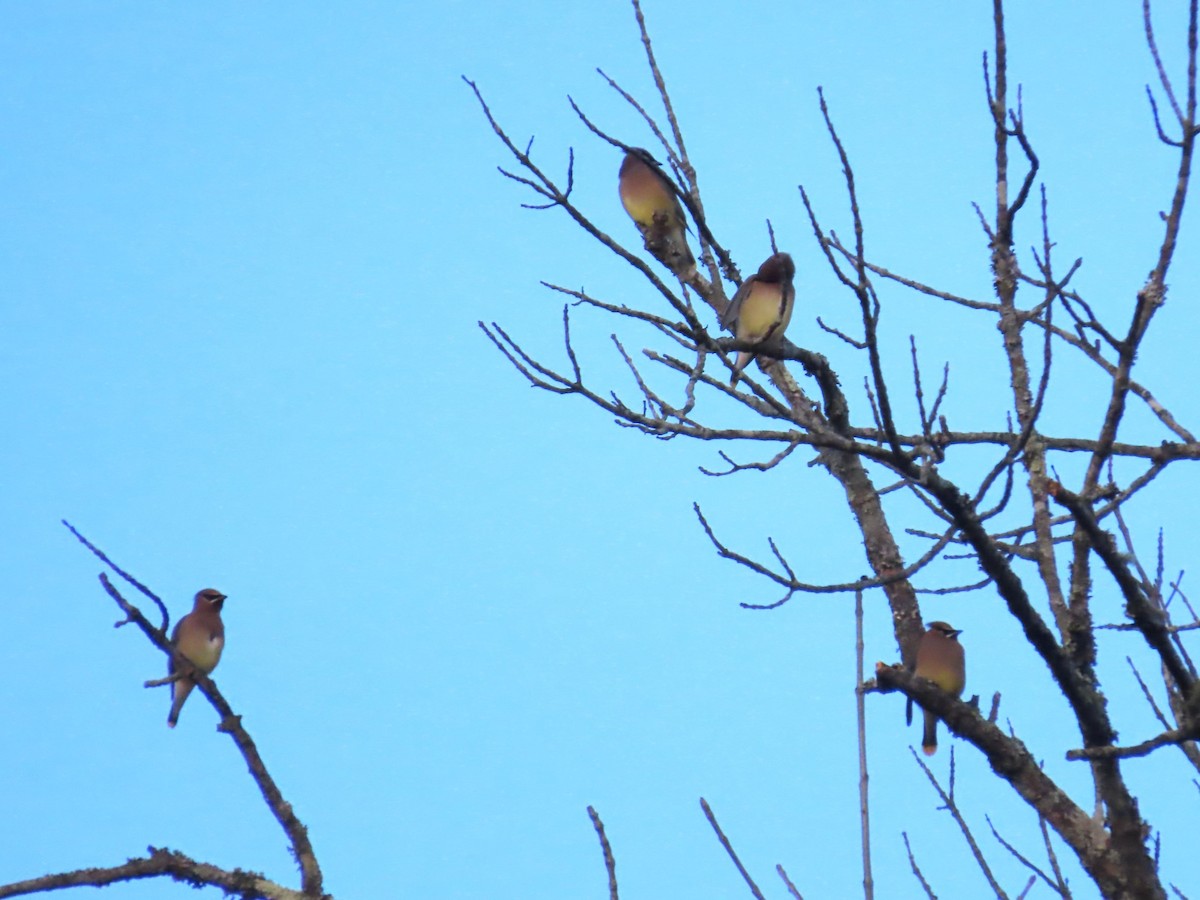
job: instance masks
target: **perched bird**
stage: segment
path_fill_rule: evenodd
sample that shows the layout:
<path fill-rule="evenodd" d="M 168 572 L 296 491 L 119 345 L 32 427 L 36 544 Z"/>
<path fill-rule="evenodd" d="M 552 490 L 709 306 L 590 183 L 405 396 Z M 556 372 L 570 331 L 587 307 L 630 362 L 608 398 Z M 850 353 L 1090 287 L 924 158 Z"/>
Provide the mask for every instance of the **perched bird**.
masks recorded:
<path fill-rule="evenodd" d="M 620 169 L 619 178 L 619 195 L 625 210 L 634 221 L 643 237 L 645 248 L 683 280 L 689 280 L 696 272 L 695 260 L 687 245 L 686 236 L 687 221 L 677 196 L 677 188 L 647 151 L 635 148 L 627 152 Z"/>
<path fill-rule="evenodd" d="M 915 675 L 930 680 L 944 691 L 957 697 L 962 694 L 965 684 L 964 650 L 956 637 L 962 632 L 941 621 L 934 621 L 929 624 L 918 645 Z M 924 730 L 922 744 L 923 752 L 927 755 L 935 755 L 937 748 L 937 715 L 924 709 Z M 909 709 L 911 722 L 911 702 Z"/>
<path fill-rule="evenodd" d="M 737 339 L 761 344 L 784 333 L 792 315 L 795 293 L 793 283 L 795 264 L 788 253 L 775 253 L 762 263 L 757 273 L 744 281 L 737 291 L 721 318 L 721 325 L 732 330 Z M 736 385 L 742 371 L 756 355 L 751 351 L 739 351 L 730 385 Z"/>
<path fill-rule="evenodd" d="M 219 612 L 227 595 L 210 588 L 199 591 L 195 596 L 193 610 L 179 620 L 172 634 L 172 642 L 176 649 L 206 675 L 214 670 L 220 658 L 224 644 L 224 626 Z M 181 677 L 172 683 L 172 703 L 167 722 L 170 727 L 175 727 L 182 706 L 195 685 L 191 678 Z M 175 658 L 171 657 L 168 673 L 174 676 L 176 669 Z"/>

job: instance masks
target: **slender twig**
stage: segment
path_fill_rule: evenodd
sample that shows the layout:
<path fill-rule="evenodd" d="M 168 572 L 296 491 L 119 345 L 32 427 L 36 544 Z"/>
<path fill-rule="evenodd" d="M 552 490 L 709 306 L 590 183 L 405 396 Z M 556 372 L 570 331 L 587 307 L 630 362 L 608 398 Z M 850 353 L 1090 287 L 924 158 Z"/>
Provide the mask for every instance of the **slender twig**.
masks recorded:
<path fill-rule="evenodd" d="M 789 877 L 786 871 L 781 864 L 777 864 L 776 869 L 777 873 L 784 882 L 788 889 L 790 895 L 797 900 L 804 900 L 799 891 Z"/>
<path fill-rule="evenodd" d="M 944 809 L 949 812 L 961 831 L 978 866 L 998 898 L 1006 900 L 1007 896 L 995 878 L 985 858 L 952 795 L 953 787 L 949 793 L 944 789 L 927 764 L 910 748 L 911 754 L 930 782 L 941 799 Z"/>
<path fill-rule="evenodd" d="M 700 803 L 706 817 L 721 843 L 745 881 L 756 900 L 766 900 L 737 855 L 728 839 L 719 825 L 707 801 L 702 797 Z"/>
<path fill-rule="evenodd" d="M 93 544 L 85 537 L 70 523 L 65 519 L 61 522 L 76 538 L 96 556 L 124 580 L 130 584 L 155 603 L 161 613 L 161 625 L 158 630 L 162 635 L 166 635 L 170 620 L 167 608 L 162 600 L 147 587 L 112 561 L 105 553 Z M 126 622 L 117 622 L 118 628 Z"/>
<path fill-rule="evenodd" d="M 1032 871 L 1036 878 L 1041 878 L 1052 889 L 1061 894 L 1059 887 L 1045 872 L 1020 852 L 1010 843 L 1001 836 L 989 816 L 985 815 L 985 819 L 995 839 L 1015 858 L 1023 865 Z"/>
<path fill-rule="evenodd" d="M 827 128 L 841 162 L 852 216 L 855 238 L 856 279 L 852 281 L 843 275 L 841 279 L 858 297 L 875 393 L 878 398 L 883 429 L 895 455 L 902 456 L 903 452 L 897 438 L 888 389 L 884 378 L 877 336 L 879 317 L 879 304 L 870 283 L 864 262 L 864 227 L 857 196 L 854 174 L 848 155 L 833 123 L 822 88 L 818 87 L 819 106 Z M 806 195 L 801 188 L 804 202 L 817 238 L 822 239 L 821 229 Z M 832 255 L 826 250 L 827 258 L 832 262 Z"/>
<path fill-rule="evenodd" d="M 864 674 L 863 599 L 863 590 L 855 591 L 856 655 L 856 709 L 858 740 L 860 827 L 862 854 L 864 900 L 871 900 L 874 896 L 874 886 L 871 862 L 869 803 L 865 713 Z"/>
<path fill-rule="evenodd" d="M 1039 816 L 1039 827 L 1042 834 L 1045 849 L 1055 880 L 1055 888 L 1061 896 L 1069 900 L 1072 896 L 1062 872 L 1052 844 L 1051 836 L 1044 817 Z"/>
<path fill-rule="evenodd" d="M 717 538 L 715 533 L 696 502 L 693 507 L 702 528 L 720 557 L 734 561 L 771 580 L 788 590 L 784 598 L 771 604 L 757 604 L 741 603 L 742 608 L 761 610 L 774 609 L 781 605 L 795 593 L 848 593 L 870 587 L 880 587 L 901 581 L 906 581 L 935 558 L 950 541 L 954 526 L 940 537 L 937 543 L 915 562 L 893 573 L 872 579 L 861 579 L 845 583 L 819 585 L 802 582 L 795 578 L 790 567 L 776 548 L 773 540 L 769 539 L 770 544 L 785 571 L 783 575 L 744 555 L 732 550 Z"/>
<path fill-rule="evenodd" d="M 902 835 L 911 869 L 924 891 L 929 900 L 938 900 L 932 889 L 924 877 L 915 859 L 906 830 Z"/>
<path fill-rule="evenodd" d="M 609 894 L 610 900 L 619 900 L 615 868 L 615 860 L 605 830 L 603 823 L 595 809 L 589 805 L 587 811 L 600 842 L 609 882 Z"/>

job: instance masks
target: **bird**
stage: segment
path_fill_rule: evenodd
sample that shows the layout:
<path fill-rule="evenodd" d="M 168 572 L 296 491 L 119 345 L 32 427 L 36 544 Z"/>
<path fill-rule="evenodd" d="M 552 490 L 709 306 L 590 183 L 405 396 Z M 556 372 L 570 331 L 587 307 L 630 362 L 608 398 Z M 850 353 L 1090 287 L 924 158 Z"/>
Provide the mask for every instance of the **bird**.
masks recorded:
<path fill-rule="evenodd" d="M 761 344 L 773 338 L 782 336 L 791 319 L 795 294 L 793 283 L 795 265 L 790 254 L 777 252 L 765 260 L 754 275 L 746 279 L 738 289 L 720 319 L 721 325 L 733 331 L 738 340 Z M 742 350 L 738 354 L 730 384 L 735 386 L 743 369 L 755 356 L 754 351 Z"/>
<path fill-rule="evenodd" d="M 680 278 L 687 281 L 696 274 L 696 263 L 686 241 L 687 221 L 678 199 L 678 189 L 648 152 L 639 148 L 627 149 L 619 174 L 619 193 L 622 204 L 642 234 L 645 248 Z"/>
<path fill-rule="evenodd" d="M 942 621 L 932 621 L 918 643 L 915 675 L 930 680 L 945 692 L 957 697 L 961 695 L 965 686 L 964 649 L 957 639 L 961 631 Z M 923 752 L 930 757 L 937 752 L 937 715 L 924 709 L 924 729 L 922 743 Z M 911 721 L 911 700 L 909 706 L 909 721 Z"/>
<path fill-rule="evenodd" d="M 172 634 L 172 645 L 197 668 L 206 675 L 212 672 L 219 661 L 224 645 L 224 627 L 220 613 L 226 595 L 215 589 L 207 588 L 196 593 L 192 611 L 179 620 Z M 183 704 L 196 684 L 191 678 L 181 676 L 172 682 L 172 704 L 167 721 L 168 727 L 175 728 Z M 169 662 L 168 675 L 175 675 L 176 663 L 173 655 Z"/>

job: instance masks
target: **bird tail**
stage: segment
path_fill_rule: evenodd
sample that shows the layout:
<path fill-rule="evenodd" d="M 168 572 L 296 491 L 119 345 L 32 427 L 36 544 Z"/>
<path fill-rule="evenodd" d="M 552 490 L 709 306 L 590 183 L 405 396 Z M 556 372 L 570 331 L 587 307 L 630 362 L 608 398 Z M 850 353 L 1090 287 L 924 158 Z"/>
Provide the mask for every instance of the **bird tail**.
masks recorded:
<path fill-rule="evenodd" d="M 936 715 L 928 711 L 924 711 L 924 728 L 922 744 L 922 749 L 926 756 L 933 756 L 937 751 L 937 719 Z"/>
<path fill-rule="evenodd" d="M 755 355 L 747 351 L 739 351 L 735 364 L 733 374 L 730 381 L 730 386 L 735 387 L 744 369 L 751 361 Z"/>
<path fill-rule="evenodd" d="M 167 723 L 170 728 L 174 728 L 176 726 L 181 709 L 183 705 L 194 686 L 191 681 L 181 679 L 172 683 L 172 705 L 168 716 Z"/>

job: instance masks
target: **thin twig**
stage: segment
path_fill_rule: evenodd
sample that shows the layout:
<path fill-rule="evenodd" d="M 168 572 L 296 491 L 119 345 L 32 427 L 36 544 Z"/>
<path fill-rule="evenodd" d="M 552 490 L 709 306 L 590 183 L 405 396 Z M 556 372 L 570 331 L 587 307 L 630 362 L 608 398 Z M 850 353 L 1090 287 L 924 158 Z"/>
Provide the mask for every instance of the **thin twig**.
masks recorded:
<path fill-rule="evenodd" d="M 167 632 L 170 619 L 168 611 L 163 601 L 147 587 L 112 561 L 105 553 L 93 544 L 85 537 L 70 523 L 64 519 L 61 523 L 87 548 L 118 575 L 155 603 L 161 614 L 161 625 L 158 631 L 165 636 Z M 118 626 L 126 623 L 119 621 Z"/>
<path fill-rule="evenodd" d="M 874 896 L 870 841 L 869 800 L 868 786 L 869 778 L 867 763 L 864 681 L 863 594 L 861 589 L 855 592 L 856 654 L 856 712 L 858 736 L 860 823 L 862 854 L 864 900 L 871 900 Z"/>
<path fill-rule="evenodd" d="M 902 834 L 910 865 L 912 871 L 919 882 L 929 900 L 938 900 L 930 886 L 924 877 L 915 859 L 907 833 L 905 830 Z"/>
<path fill-rule="evenodd" d="M 911 754 L 930 782 L 941 799 L 944 809 L 949 812 L 959 827 L 978 866 L 998 898 L 1006 900 L 1007 896 L 992 873 L 990 868 L 970 829 L 962 815 L 952 795 L 953 786 L 950 793 L 943 789 L 940 783 L 929 767 L 910 747 Z"/>
<path fill-rule="evenodd" d="M 619 900 L 615 868 L 615 860 L 606 834 L 604 825 L 595 809 L 589 804 L 587 811 L 600 842 L 609 882 L 609 894 L 610 900 Z"/>
<path fill-rule="evenodd" d="M 985 815 L 985 819 L 995 839 L 1015 858 L 1023 865 L 1034 873 L 1035 878 L 1041 878 L 1052 889 L 1061 894 L 1058 885 L 1043 871 L 1035 864 L 1020 852 L 1010 843 L 1001 836 L 989 816 Z"/>
<path fill-rule="evenodd" d="M 789 877 L 786 871 L 781 864 L 777 864 L 776 869 L 777 873 L 784 882 L 788 889 L 790 895 L 797 900 L 804 900 L 799 891 Z"/>
<path fill-rule="evenodd" d="M 707 801 L 702 797 L 700 803 L 706 817 L 721 843 L 745 881 L 756 900 L 766 900 L 748 872 L 743 865 L 717 821 Z"/>

